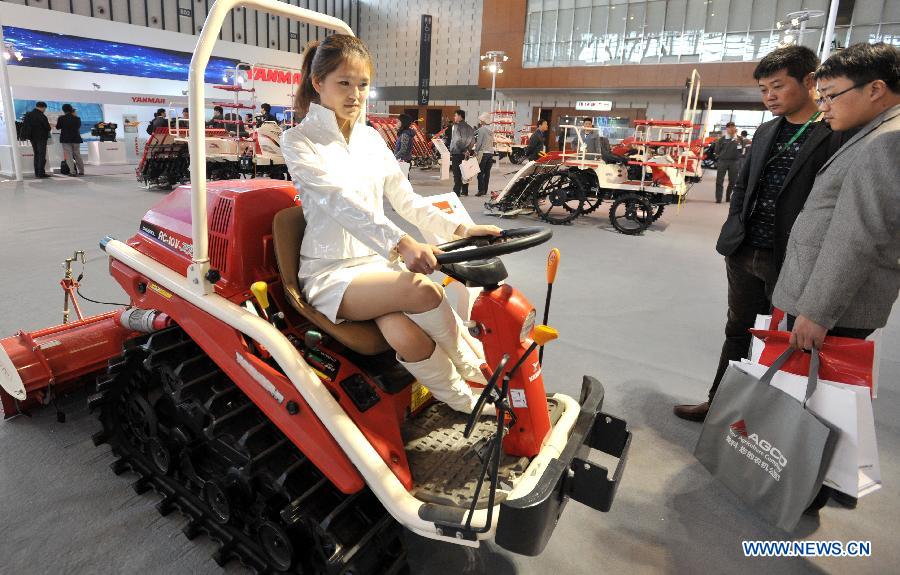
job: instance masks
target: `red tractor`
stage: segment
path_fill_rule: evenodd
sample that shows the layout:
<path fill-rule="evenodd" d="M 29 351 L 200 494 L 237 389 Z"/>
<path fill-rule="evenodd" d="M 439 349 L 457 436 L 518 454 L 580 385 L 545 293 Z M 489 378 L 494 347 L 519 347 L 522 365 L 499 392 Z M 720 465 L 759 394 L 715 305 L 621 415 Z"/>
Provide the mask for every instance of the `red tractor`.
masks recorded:
<path fill-rule="evenodd" d="M 0 342 L 0 392 L 6 417 L 51 401 L 66 390 L 93 380 L 96 389 L 87 402 L 101 422 L 94 442 L 109 444 L 116 457 L 113 472 L 135 474 L 134 491 L 155 490 L 163 497 L 156 507 L 164 516 L 177 509 L 189 519 L 183 533 L 190 539 L 203 532 L 221 545 L 213 557 L 220 565 L 235 558 L 258 572 L 387 574 L 407 572 L 401 527 L 432 539 L 473 547 L 488 539 L 517 554 L 536 555 L 544 549 L 570 497 L 600 511 L 609 510 L 624 468 L 631 437 L 623 420 L 601 413 L 604 391 L 599 381 L 585 375 L 579 399 L 545 391 L 537 348 L 556 337 L 553 329 L 535 325 L 535 307 L 510 284 L 499 256 L 540 245 L 552 235 L 544 228 L 508 229 L 500 239 L 466 239 L 443 245 L 442 271 L 467 286 L 482 288 L 471 311 L 470 332 L 484 344 L 488 380 L 473 414 L 460 414 L 439 403 L 404 370 L 373 322 L 332 323 L 303 300 L 296 275 L 305 223 L 291 183 L 268 180 L 206 182 L 202 127 L 191 125 L 192 185 L 179 187 L 145 214 L 134 236 L 123 241 L 107 237 L 99 243 L 109 257 L 109 273 L 131 298 L 128 308 L 28 334 L 21 332 Z M 199 117 L 203 104 L 203 71 L 223 20 L 239 0 L 219 0 L 212 8 L 191 64 L 191 117 Z M 344 22 L 274 0 L 248 0 L 241 4 L 350 34 Z M 620 458 L 613 475 L 589 457 L 591 447 Z M 480 417 L 486 403 L 495 406 L 495 417 Z"/>

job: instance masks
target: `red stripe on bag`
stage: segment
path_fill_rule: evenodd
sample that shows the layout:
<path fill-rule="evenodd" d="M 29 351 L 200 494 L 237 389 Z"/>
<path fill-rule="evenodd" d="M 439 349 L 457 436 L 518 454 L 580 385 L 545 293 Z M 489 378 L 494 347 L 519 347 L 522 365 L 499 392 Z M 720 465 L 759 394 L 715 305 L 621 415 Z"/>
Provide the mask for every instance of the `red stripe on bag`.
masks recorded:
<path fill-rule="evenodd" d="M 820 366 L 819 375 L 820 379 L 853 385 L 858 385 L 872 389 L 872 374 L 874 359 L 874 342 L 852 338 L 827 336 L 820 352 Z M 760 364 L 769 366 L 789 347 L 790 332 L 750 329 L 752 334 L 766 343 L 759 360 Z M 782 371 L 802 376 L 808 375 L 810 359 L 810 355 L 806 353 L 795 353 L 785 364 Z"/>

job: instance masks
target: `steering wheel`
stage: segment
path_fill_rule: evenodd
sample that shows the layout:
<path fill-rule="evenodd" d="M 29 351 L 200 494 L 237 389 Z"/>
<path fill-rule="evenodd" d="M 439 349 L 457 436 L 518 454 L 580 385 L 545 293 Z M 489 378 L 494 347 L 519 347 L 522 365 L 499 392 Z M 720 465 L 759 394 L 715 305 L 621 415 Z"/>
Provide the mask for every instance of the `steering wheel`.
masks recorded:
<path fill-rule="evenodd" d="M 475 260 L 482 260 L 531 248 L 551 239 L 553 233 L 551 229 L 539 227 L 526 227 L 505 230 L 498 236 L 476 236 L 453 241 L 435 247 L 446 253 L 436 255 L 437 264 L 452 264 Z"/>

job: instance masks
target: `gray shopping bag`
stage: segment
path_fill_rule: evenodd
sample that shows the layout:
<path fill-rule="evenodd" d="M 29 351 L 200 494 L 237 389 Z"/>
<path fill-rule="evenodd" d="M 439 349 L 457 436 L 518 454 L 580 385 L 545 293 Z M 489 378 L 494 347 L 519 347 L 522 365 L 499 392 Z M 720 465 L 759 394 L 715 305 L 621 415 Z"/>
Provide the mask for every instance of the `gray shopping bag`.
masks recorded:
<path fill-rule="evenodd" d="M 806 409 L 805 404 L 769 384 L 771 380 L 795 350 L 789 348 L 772 365 L 760 379 L 743 371 L 738 364 L 730 364 L 711 405 L 694 452 L 695 456 L 711 473 L 750 507 L 772 523 L 785 530 L 792 530 L 821 487 L 838 434 Z M 818 372 L 818 354 L 814 349 L 805 398 L 809 399 L 816 387 Z"/>

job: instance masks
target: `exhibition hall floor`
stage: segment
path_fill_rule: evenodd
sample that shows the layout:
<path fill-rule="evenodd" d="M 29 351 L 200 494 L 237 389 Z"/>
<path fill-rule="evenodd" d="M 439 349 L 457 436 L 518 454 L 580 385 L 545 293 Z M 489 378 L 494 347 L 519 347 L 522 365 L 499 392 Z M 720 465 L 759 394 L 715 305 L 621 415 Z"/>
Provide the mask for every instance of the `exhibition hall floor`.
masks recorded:
<path fill-rule="evenodd" d="M 597 377 L 606 387 L 605 411 L 626 419 L 634 435 L 629 462 L 611 512 L 602 514 L 571 501 L 543 555 L 533 558 L 514 556 L 489 544 L 476 551 L 406 535 L 413 573 L 435 575 L 465 573 L 559 575 L 610 573 L 888 573 L 900 566 L 900 548 L 896 545 L 900 514 L 900 314 L 896 308 L 882 341 L 881 388 L 874 408 L 885 488 L 861 500 L 856 511 L 828 505 L 818 520 L 804 518 L 793 536 L 811 540 L 872 541 L 872 557 L 863 559 L 744 559 L 741 540 L 783 540 L 791 536 L 770 527 L 747 510 L 694 459 L 692 452 L 701 426 L 674 418 L 672 405 L 703 400 L 718 359 L 726 313 L 726 282 L 722 258 L 713 249 L 727 207 L 712 201 L 714 173 L 708 173 L 680 210 L 672 206 L 643 236 L 631 237 L 614 232 L 603 209 L 568 226 L 554 227 L 552 243 L 503 258 L 512 282 L 543 312 L 546 250 L 558 246 L 562 254 L 549 321 L 561 338 L 548 345 L 543 365 L 546 389 L 578 396 L 583 373 Z M 117 477 L 107 468 L 112 459 L 107 446 L 93 448 L 90 435 L 99 428 L 80 395 L 62 403 L 69 421 L 58 424 L 52 408 L 0 423 L 0 572 L 20 574 L 214 574 L 222 572 L 209 556 L 216 546 L 204 536 L 189 542 L 180 530 L 185 521 L 178 513 L 162 518 L 154 508 L 158 495 L 133 493 L 128 476 Z M 96 243 L 107 234 L 124 240 L 135 232 L 141 215 L 166 193 L 141 189 L 132 176 L 110 175 L 0 183 L 0 337 L 57 324 L 61 320 L 60 263 L 76 249 L 86 249 L 88 261 L 81 292 L 95 300 L 124 301 L 118 286 L 107 275 L 107 259 Z M 475 221 L 510 227 L 540 225 L 530 215 L 506 221 L 481 215 L 482 198 L 463 199 Z M 421 194 L 445 193 L 451 187 L 430 172 L 413 171 L 413 182 Z M 498 189 L 513 168 L 505 163 L 495 166 L 491 188 Z M 241 566 L 232 562 L 225 573 L 245 573 Z M 86 313 L 108 309 L 85 302 Z"/>

